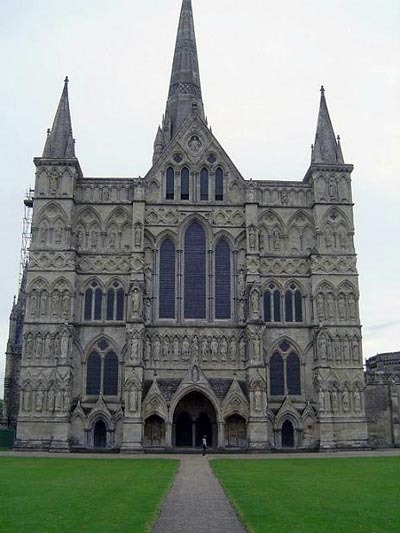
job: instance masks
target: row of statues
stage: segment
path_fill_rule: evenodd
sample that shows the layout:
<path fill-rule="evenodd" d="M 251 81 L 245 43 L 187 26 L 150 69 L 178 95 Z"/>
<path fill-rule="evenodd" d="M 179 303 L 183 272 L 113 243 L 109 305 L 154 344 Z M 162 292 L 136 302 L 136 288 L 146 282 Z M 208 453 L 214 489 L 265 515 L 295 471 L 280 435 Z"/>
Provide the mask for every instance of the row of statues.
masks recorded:
<path fill-rule="evenodd" d="M 321 332 L 318 337 L 316 358 L 322 362 L 331 361 L 339 363 L 360 363 L 361 357 L 361 340 L 357 337 L 350 338 L 346 336 L 337 336 L 333 338 L 329 335 Z"/>
<path fill-rule="evenodd" d="M 33 360 L 37 361 L 50 360 L 57 358 L 66 360 L 70 355 L 71 335 L 65 328 L 65 331 L 53 333 L 28 333 L 25 335 L 24 350 L 24 358 L 27 360 Z"/>
<path fill-rule="evenodd" d="M 337 414 L 338 413 L 351 414 L 349 413 L 361 414 L 363 410 L 363 405 L 362 392 L 357 388 L 353 391 L 346 389 L 341 391 L 335 388 L 330 389 L 332 390 L 322 389 L 321 388 L 318 394 L 319 402 L 319 407 L 320 413 L 330 414 L 331 413 Z"/>
<path fill-rule="evenodd" d="M 29 311 L 30 317 L 39 319 L 44 318 L 69 320 L 71 312 L 71 302 L 72 298 L 69 290 L 60 290 L 56 289 L 49 291 L 46 289 L 34 289 L 30 292 L 29 299 Z"/>
<path fill-rule="evenodd" d="M 348 294 L 342 293 L 336 296 L 331 292 L 326 293 L 320 292 L 316 298 L 317 316 L 320 321 L 331 320 L 338 320 L 342 321 L 357 320 L 357 301 L 355 296 L 352 292 Z"/>
<path fill-rule="evenodd" d="M 65 414 L 69 412 L 70 406 L 70 393 L 69 389 L 64 389 L 56 387 L 52 387 L 48 389 L 42 388 L 36 388 L 32 389 L 29 385 L 21 391 L 20 409 L 24 414 L 38 414 L 51 413 Z"/>

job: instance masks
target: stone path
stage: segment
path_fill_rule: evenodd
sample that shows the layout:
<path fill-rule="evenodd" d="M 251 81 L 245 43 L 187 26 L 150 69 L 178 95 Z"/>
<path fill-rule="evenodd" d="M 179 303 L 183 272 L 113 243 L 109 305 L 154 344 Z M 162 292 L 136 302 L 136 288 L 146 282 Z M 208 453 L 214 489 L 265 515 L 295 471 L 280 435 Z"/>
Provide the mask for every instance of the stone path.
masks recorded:
<path fill-rule="evenodd" d="M 212 472 L 208 459 L 201 456 L 183 456 L 181 460 L 179 471 L 172 487 L 163 505 L 160 516 L 153 528 L 153 533 L 242 533 L 246 531 L 241 524 L 232 506 L 226 497 L 219 483 Z"/>

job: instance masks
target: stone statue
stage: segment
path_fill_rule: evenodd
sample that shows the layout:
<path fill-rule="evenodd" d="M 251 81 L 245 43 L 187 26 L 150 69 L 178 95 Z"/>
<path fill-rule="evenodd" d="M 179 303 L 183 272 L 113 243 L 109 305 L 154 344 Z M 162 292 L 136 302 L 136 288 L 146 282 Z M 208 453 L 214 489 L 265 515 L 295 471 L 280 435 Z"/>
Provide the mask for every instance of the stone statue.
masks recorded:
<path fill-rule="evenodd" d="M 280 233 L 278 229 L 274 229 L 272 234 L 273 248 L 276 251 L 280 251 L 281 247 L 281 237 Z"/>
<path fill-rule="evenodd" d="M 348 297 L 348 301 L 349 315 L 351 319 L 356 319 L 357 315 L 356 304 L 355 299 L 353 295 L 351 295 Z"/>
<path fill-rule="evenodd" d="M 32 356 L 33 350 L 33 339 L 31 335 L 29 334 L 27 337 L 26 341 L 26 345 L 25 352 L 27 358 L 29 358 Z"/>
<path fill-rule="evenodd" d="M 192 381 L 196 383 L 199 381 L 199 370 L 197 365 L 194 365 L 192 369 Z"/>
<path fill-rule="evenodd" d="M 58 316 L 60 311 L 60 295 L 58 291 L 57 290 L 53 292 L 52 297 L 52 312 L 53 316 Z"/>
<path fill-rule="evenodd" d="M 139 287 L 135 287 L 132 292 L 131 303 L 132 314 L 132 318 L 138 318 L 140 315 L 141 311 L 142 299 L 142 295 L 141 291 Z"/>
<path fill-rule="evenodd" d="M 329 293 L 327 296 L 327 304 L 328 316 L 330 319 L 334 318 L 336 314 L 335 309 L 335 303 L 333 294 Z"/>
<path fill-rule="evenodd" d="M 164 360 L 168 360 L 169 359 L 170 351 L 170 341 L 168 336 L 165 336 L 163 340 L 163 356 Z"/>
<path fill-rule="evenodd" d="M 331 248 L 333 245 L 333 232 L 330 226 L 328 224 L 326 227 L 324 237 L 325 235 L 325 244 L 327 248 Z"/>
<path fill-rule="evenodd" d="M 258 336 L 255 336 L 253 340 L 253 352 L 254 362 L 258 363 L 262 360 L 261 359 L 260 340 Z"/>
<path fill-rule="evenodd" d="M 339 296 L 338 303 L 339 318 L 344 319 L 346 318 L 346 305 L 345 298 L 343 294 L 340 294 Z"/>
<path fill-rule="evenodd" d="M 34 316 L 36 315 L 37 311 L 38 302 L 37 297 L 36 291 L 33 291 L 30 298 L 30 305 L 31 315 Z"/>
<path fill-rule="evenodd" d="M 331 401 L 333 413 L 338 411 L 338 394 L 336 390 L 333 390 L 331 393 Z"/>
<path fill-rule="evenodd" d="M 327 358 L 327 343 L 325 335 L 320 335 L 319 340 L 319 349 L 321 361 L 325 361 Z"/>
<path fill-rule="evenodd" d="M 150 337 L 146 337 L 145 348 L 145 353 L 144 355 L 145 361 L 149 361 L 151 356 L 151 341 Z"/>
<path fill-rule="evenodd" d="M 47 409 L 49 413 L 50 413 L 54 412 L 55 406 L 55 392 L 53 388 L 50 388 L 47 395 Z"/>
<path fill-rule="evenodd" d="M 61 359 L 65 359 L 68 357 L 69 347 L 69 334 L 65 331 L 64 331 L 61 337 L 60 351 Z"/>
<path fill-rule="evenodd" d="M 188 361 L 190 358 L 189 352 L 190 350 L 190 346 L 189 339 L 185 336 L 182 343 L 182 360 L 184 361 Z"/>
<path fill-rule="evenodd" d="M 254 227 L 252 224 L 249 229 L 249 246 L 250 250 L 254 251 L 256 248 L 256 232 Z"/>
<path fill-rule="evenodd" d="M 359 346 L 358 341 L 355 341 L 353 345 L 353 359 L 356 363 L 357 362 L 360 360 L 360 350 Z"/>
<path fill-rule="evenodd" d="M 356 413 L 360 413 L 362 409 L 361 402 L 361 394 L 357 389 L 354 393 L 354 410 Z"/>
<path fill-rule="evenodd" d="M 343 411 L 346 413 L 350 411 L 350 400 L 349 393 L 346 389 L 342 394 L 342 401 Z"/>
<path fill-rule="evenodd" d="M 211 357 L 214 362 L 218 360 L 218 342 L 216 338 L 214 337 L 213 336 L 211 343 Z"/>
<path fill-rule="evenodd" d="M 225 337 L 222 337 L 220 344 L 220 353 L 222 363 L 227 361 L 227 356 L 228 346 L 227 341 Z"/>
<path fill-rule="evenodd" d="M 242 336 L 239 343 L 239 350 L 240 358 L 241 362 L 245 362 L 247 360 L 246 345 L 246 340 L 244 336 Z"/>
<path fill-rule="evenodd" d="M 41 294 L 40 307 L 42 317 L 47 315 L 48 307 L 48 296 L 47 291 L 43 290 Z"/>
<path fill-rule="evenodd" d="M 142 244 L 142 225 L 138 223 L 138 224 L 135 225 L 135 245 L 136 247 L 140 247 Z"/>
<path fill-rule="evenodd" d="M 318 318 L 321 319 L 325 319 L 325 309 L 324 298 L 322 294 L 320 292 L 317 297 L 317 310 Z"/>
<path fill-rule="evenodd" d="M 325 412 L 326 408 L 325 392 L 322 388 L 319 392 L 319 404 L 320 412 Z"/>
<path fill-rule="evenodd" d="M 70 296 L 68 291 L 65 291 L 63 297 L 63 313 L 64 317 L 69 317 L 70 313 Z"/>
<path fill-rule="evenodd" d="M 178 362 L 180 357 L 180 344 L 179 339 L 178 337 L 174 337 L 173 345 L 174 359 L 175 362 Z"/>
<path fill-rule="evenodd" d="M 251 293 L 251 306 L 252 314 L 255 319 L 259 318 L 259 293 L 257 289 L 253 289 Z"/>
<path fill-rule="evenodd" d="M 129 411 L 133 413 L 137 412 L 138 408 L 138 395 L 136 387 L 133 383 L 130 387 L 128 394 L 128 407 Z"/>
<path fill-rule="evenodd" d="M 139 360 L 139 340 L 136 334 L 134 332 L 131 337 L 131 354 L 130 358 L 132 362 L 138 362 Z"/>
<path fill-rule="evenodd" d="M 254 394 L 255 400 L 255 409 L 258 413 L 259 412 L 262 410 L 262 391 L 258 388 L 257 388 Z"/>
<path fill-rule="evenodd" d="M 39 414 L 40 413 L 43 411 L 44 391 L 42 389 L 40 389 L 36 391 L 36 410 Z"/>
<path fill-rule="evenodd" d="M 161 346 L 160 339 L 157 337 L 156 336 L 153 342 L 153 358 L 154 362 L 158 362 L 160 360 L 160 356 Z"/>
<path fill-rule="evenodd" d="M 331 178 L 329 182 L 329 192 L 331 200 L 337 201 L 337 187 L 336 180 L 333 178 Z"/>
<path fill-rule="evenodd" d="M 229 358 L 232 363 L 234 363 L 236 362 L 237 352 L 237 343 L 235 337 L 232 337 L 229 346 Z"/>
<path fill-rule="evenodd" d="M 208 341 L 206 337 L 203 337 L 202 343 L 201 346 L 201 357 L 203 362 L 209 361 L 208 360 L 208 354 L 209 350 L 208 345 Z"/>
<path fill-rule="evenodd" d="M 43 345 L 43 341 L 41 335 L 38 335 L 36 338 L 36 358 L 39 359 L 41 358 L 42 354 Z"/>

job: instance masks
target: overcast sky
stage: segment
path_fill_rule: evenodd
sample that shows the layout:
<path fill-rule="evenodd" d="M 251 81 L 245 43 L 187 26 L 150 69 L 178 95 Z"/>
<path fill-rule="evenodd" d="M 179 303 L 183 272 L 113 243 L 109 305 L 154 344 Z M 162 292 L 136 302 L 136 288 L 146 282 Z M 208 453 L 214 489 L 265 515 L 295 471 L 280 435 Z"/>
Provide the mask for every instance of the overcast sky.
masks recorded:
<path fill-rule="evenodd" d="M 311 144 L 314 140 L 321 84 L 325 85 L 329 108 L 336 133 L 341 135 L 345 161 L 354 164 L 353 185 L 364 344 L 364 356 L 400 349 L 400 288 L 399 277 L 400 249 L 400 215 L 398 196 L 400 176 L 400 1 L 394 0 L 288 0 L 281 2 L 268 0 L 193 0 L 204 103 L 212 130 L 245 177 L 256 179 L 302 179 L 309 165 Z M 0 139 L 2 167 L 0 182 L 2 260 L 0 264 L 1 295 L 0 304 L 0 352 L 5 351 L 12 298 L 17 291 L 24 193 L 34 181 L 33 157 L 42 155 L 46 129 L 51 126 L 66 74 L 70 77 L 70 99 L 77 153 L 85 176 L 143 176 L 150 167 L 154 137 L 165 107 L 181 0 L 6 0 L 0 0 L 0 64 L 3 72 L 0 87 Z M 0 353 L 0 384 L 3 380 L 4 356 Z"/>

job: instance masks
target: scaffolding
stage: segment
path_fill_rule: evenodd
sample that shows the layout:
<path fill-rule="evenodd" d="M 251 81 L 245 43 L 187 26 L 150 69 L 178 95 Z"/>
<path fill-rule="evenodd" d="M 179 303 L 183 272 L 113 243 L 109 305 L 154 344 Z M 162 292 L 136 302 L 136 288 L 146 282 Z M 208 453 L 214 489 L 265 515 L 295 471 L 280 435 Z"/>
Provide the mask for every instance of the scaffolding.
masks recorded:
<path fill-rule="evenodd" d="M 29 252 L 30 248 L 31 240 L 33 205 L 33 199 L 34 189 L 30 188 L 25 194 L 24 203 L 24 215 L 23 220 L 22 239 L 20 255 L 19 282 L 19 288 L 21 285 L 25 269 L 28 263 L 29 259 Z"/>

